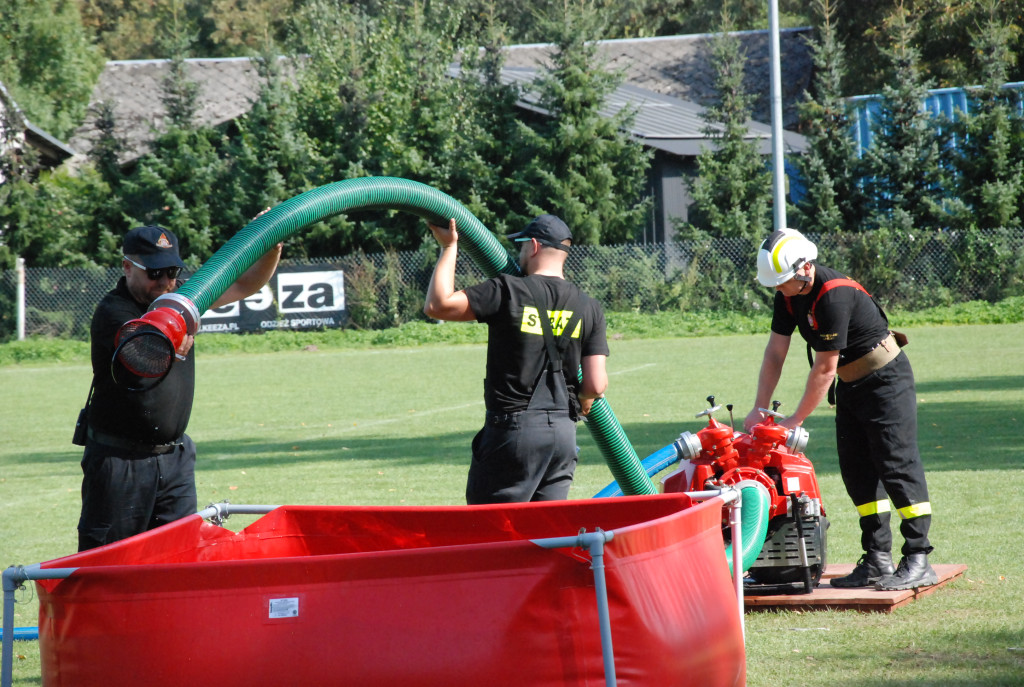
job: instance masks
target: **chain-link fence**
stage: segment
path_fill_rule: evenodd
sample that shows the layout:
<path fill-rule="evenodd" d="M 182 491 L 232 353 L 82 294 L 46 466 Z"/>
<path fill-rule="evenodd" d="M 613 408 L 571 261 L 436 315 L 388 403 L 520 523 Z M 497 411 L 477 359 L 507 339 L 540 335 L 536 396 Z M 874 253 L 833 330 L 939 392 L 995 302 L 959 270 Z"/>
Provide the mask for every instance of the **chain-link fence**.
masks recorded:
<path fill-rule="evenodd" d="M 1024 293 L 1024 230 L 1014 229 L 957 234 L 946 232 L 915 236 L 880 232 L 839 234 L 817 237 L 820 262 L 851 274 L 886 306 L 916 309 L 972 300 L 996 301 Z M 663 245 L 580 246 L 573 249 L 566 266 L 566 276 L 600 301 L 608 312 L 676 310 L 750 312 L 765 309 L 773 293 L 755 282 L 756 242 L 736 239 L 710 239 Z M 344 317 L 333 320 L 339 325 L 381 329 L 424 317 L 420 309 L 436 256 L 436 247 L 430 242 L 417 251 L 351 255 L 343 258 L 300 263 L 282 261 L 282 270 L 338 269 L 344 273 Z M 91 315 L 98 301 L 116 282 L 122 270 L 118 268 L 29 268 L 25 270 L 25 335 L 87 339 Z M 17 336 L 17 274 L 13 270 L 0 273 L 0 341 Z M 464 287 L 485 276 L 463 255 L 458 266 L 456 286 Z M 279 314 L 285 304 L 280 290 L 273 295 Z M 317 327 L 317 320 L 301 320 Z"/>

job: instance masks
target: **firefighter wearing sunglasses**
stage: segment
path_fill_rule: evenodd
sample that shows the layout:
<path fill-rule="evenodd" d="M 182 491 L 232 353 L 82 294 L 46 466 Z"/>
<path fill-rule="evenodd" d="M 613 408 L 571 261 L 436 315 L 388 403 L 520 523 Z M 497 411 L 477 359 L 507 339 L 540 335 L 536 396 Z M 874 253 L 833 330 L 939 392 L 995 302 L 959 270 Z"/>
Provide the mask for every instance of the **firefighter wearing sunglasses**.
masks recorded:
<path fill-rule="evenodd" d="M 194 471 L 196 457 L 195 444 L 185 432 L 192 408 L 195 379 L 193 337 L 187 336 L 175 352 L 179 360 L 160 383 L 145 389 L 129 389 L 115 383 L 111 371 L 116 335 L 124 323 L 142 316 L 157 297 L 174 291 L 183 283 L 178 279 L 185 265 L 179 254 L 178 238 L 170 231 L 159 226 L 143 226 L 132 229 L 123 237 L 122 278 L 97 306 L 91 324 L 91 355 L 93 378 L 84 415 L 86 430 L 75 435 L 84 446 L 83 460 L 82 507 L 78 529 L 79 551 L 115 542 L 191 514 L 198 510 Z M 239 277 L 211 307 L 220 307 L 258 292 L 276 271 L 282 246 L 276 245 Z"/>

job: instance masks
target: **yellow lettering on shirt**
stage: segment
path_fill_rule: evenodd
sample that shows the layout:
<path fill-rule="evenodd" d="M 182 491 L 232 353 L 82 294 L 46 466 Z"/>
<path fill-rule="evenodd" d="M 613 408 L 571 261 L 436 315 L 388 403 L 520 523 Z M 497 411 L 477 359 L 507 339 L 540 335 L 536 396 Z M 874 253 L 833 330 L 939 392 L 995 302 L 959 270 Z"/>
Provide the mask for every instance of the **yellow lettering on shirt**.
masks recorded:
<path fill-rule="evenodd" d="M 524 306 L 523 315 L 520 328 L 521 332 L 543 336 L 538 309 L 532 306 Z M 566 310 L 547 311 L 553 335 L 560 336 L 574 313 Z M 579 321 L 570 338 L 580 338 L 582 321 Z"/>

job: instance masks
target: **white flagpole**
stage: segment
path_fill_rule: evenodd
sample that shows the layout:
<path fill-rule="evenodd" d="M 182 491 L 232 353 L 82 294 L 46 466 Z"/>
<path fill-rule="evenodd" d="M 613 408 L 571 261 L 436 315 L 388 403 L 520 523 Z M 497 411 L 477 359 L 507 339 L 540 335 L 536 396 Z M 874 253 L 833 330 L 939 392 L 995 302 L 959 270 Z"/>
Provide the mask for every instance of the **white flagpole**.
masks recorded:
<path fill-rule="evenodd" d="M 769 0 L 770 38 L 771 79 L 772 143 L 774 220 L 774 230 L 786 228 L 785 181 L 783 145 L 782 104 L 778 0 Z"/>

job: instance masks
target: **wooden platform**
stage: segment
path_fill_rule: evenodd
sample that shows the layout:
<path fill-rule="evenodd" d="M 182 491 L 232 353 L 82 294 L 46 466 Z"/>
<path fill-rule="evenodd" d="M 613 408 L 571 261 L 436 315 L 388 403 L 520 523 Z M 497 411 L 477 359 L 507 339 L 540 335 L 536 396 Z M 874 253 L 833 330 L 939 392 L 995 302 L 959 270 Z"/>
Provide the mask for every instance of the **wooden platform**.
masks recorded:
<path fill-rule="evenodd" d="M 756 596 L 748 594 L 745 598 L 746 611 L 775 610 L 854 610 L 864 612 L 889 612 L 936 591 L 966 572 L 968 566 L 961 564 L 934 564 L 933 567 L 939 579 L 938 584 L 917 589 L 894 591 L 877 591 L 872 588 L 843 589 L 833 588 L 829 582 L 831 578 L 844 576 L 852 571 L 854 564 L 836 564 L 827 566 L 820 582 L 811 594 L 772 595 Z"/>

